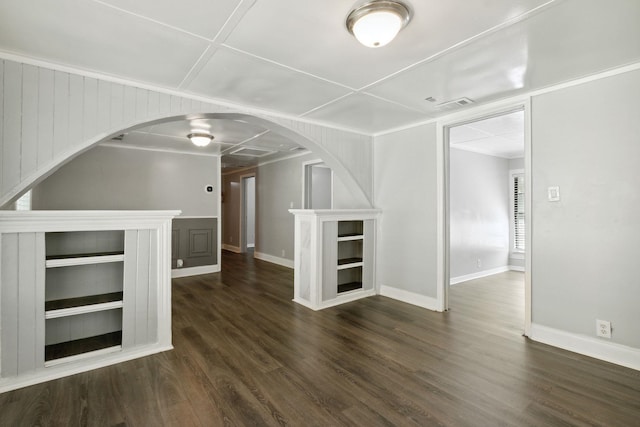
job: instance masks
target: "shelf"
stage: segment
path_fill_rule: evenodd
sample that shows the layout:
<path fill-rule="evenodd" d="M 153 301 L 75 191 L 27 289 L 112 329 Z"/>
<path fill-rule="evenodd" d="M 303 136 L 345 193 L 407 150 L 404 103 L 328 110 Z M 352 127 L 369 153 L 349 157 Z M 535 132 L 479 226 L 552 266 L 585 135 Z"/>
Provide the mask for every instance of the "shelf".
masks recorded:
<path fill-rule="evenodd" d="M 363 265 L 363 260 L 364 259 L 355 257 L 353 258 L 349 258 L 339 259 L 338 261 L 338 265 L 337 269 L 340 270 L 351 268 L 360 267 L 364 266 Z"/>
<path fill-rule="evenodd" d="M 93 295 L 81 297 L 63 299 L 48 301 L 45 302 L 45 311 L 48 312 L 56 310 L 99 304 L 111 302 L 122 301 L 123 292 L 114 292 L 105 294 Z"/>
<path fill-rule="evenodd" d="M 119 262 L 124 261 L 124 252 L 108 252 L 106 253 L 79 254 L 71 255 L 47 256 L 45 267 L 50 268 L 72 266 Z"/>
<path fill-rule="evenodd" d="M 337 290 L 338 294 L 354 290 L 362 289 L 362 286 L 363 288 L 362 282 L 349 282 L 351 283 L 347 283 L 338 285 Z"/>
<path fill-rule="evenodd" d="M 71 341 L 48 345 L 45 346 L 45 362 L 45 366 L 50 366 L 54 364 L 62 363 L 77 359 L 79 355 L 86 357 L 95 356 L 98 352 L 103 353 L 105 349 L 108 352 L 121 350 L 122 340 L 122 331 L 117 331 L 109 333 L 91 337 Z"/>
<path fill-rule="evenodd" d="M 364 235 L 360 233 L 354 233 L 350 234 L 347 234 L 339 235 L 337 240 L 339 241 L 337 242 L 348 241 L 353 241 L 362 240 L 364 239 Z"/>
<path fill-rule="evenodd" d="M 93 303 L 88 305 L 72 306 L 67 308 L 55 309 L 45 311 L 45 319 L 52 319 L 96 312 L 110 310 L 119 309 L 123 307 L 123 300 L 118 300 L 100 303 Z M 55 302 L 62 301 L 80 300 L 84 298 L 73 298 L 73 299 L 53 301 Z M 106 295 L 113 295 L 111 294 L 103 294 Z"/>

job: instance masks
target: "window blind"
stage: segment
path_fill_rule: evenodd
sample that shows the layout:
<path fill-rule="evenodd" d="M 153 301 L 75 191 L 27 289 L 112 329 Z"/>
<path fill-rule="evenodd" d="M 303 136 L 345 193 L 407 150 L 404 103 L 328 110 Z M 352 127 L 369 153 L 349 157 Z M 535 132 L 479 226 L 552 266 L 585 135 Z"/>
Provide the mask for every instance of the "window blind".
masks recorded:
<path fill-rule="evenodd" d="M 523 175 L 514 175 L 514 181 L 513 185 L 514 197 L 514 249 L 525 251 L 525 199 L 524 190 L 525 188 Z"/>

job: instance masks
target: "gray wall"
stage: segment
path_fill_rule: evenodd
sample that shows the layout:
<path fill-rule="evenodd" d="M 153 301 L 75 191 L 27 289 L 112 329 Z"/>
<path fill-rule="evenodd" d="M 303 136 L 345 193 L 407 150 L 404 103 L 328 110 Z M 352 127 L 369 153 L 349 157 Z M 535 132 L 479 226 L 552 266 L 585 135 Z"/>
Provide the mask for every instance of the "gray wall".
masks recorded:
<path fill-rule="evenodd" d="M 479 272 L 508 266 L 509 248 L 509 159 L 501 158 L 453 148 L 450 151 L 450 275 L 452 279 Z"/>
<path fill-rule="evenodd" d="M 223 244 L 236 248 L 240 247 L 240 176 L 256 173 L 256 231 L 255 252 L 293 261 L 294 233 L 294 216 L 288 212 L 288 209 L 302 209 L 303 179 L 303 162 L 317 159 L 316 155 L 311 153 L 283 160 L 239 172 L 222 176 L 224 196 L 222 226 Z M 334 173 L 333 190 L 334 209 L 367 208 L 354 198 L 338 175 Z"/>
<path fill-rule="evenodd" d="M 308 167 L 310 171 L 310 181 L 308 188 L 311 193 L 311 202 L 310 209 L 332 209 L 332 173 L 331 169 L 323 165 L 309 165 Z"/>
<path fill-rule="evenodd" d="M 256 198 L 257 202 L 256 219 L 256 244 L 255 251 L 277 257 L 293 260 L 294 234 L 294 216 L 287 211 L 292 208 L 300 209 L 302 205 L 302 188 L 303 176 L 302 161 L 310 157 L 303 156 L 264 165 L 259 167 L 256 182 Z"/>
<path fill-rule="evenodd" d="M 42 182 L 33 188 L 32 199 L 33 210 L 104 210 L 132 209 L 153 210 L 182 209 L 182 216 L 218 216 L 218 163 L 215 157 L 98 146 L 72 160 Z M 214 193 L 206 193 L 204 187 L 209 184 L 214 186 Z"/>
<path fill-rule="evenodd" d="M 640 104 L 636 101 L 640 92 L 640 71 L 634 71 L 534 97 L 532 103 L 532 163 L 533 183 L 532 298 L 534 323 L 570 332 L 595 337 L 595 319 L 612 321 L 612 342 L 640 348 L 640 284 L 637 273 L 640 237 Z M 560 202 L 547 202 L 548 186 L 560 186 Z"/>
<path fill-rule="evenodd" d="M 374 205 L 383 210 L 377 249 L 377 281 L 381 284 L 435 298 L 437 294 L 436 273 L 437 201 L 436 172 L 436 124 L 428 124 L 382 136 L 376 137 L 374 150 L 375 192 Z"/>

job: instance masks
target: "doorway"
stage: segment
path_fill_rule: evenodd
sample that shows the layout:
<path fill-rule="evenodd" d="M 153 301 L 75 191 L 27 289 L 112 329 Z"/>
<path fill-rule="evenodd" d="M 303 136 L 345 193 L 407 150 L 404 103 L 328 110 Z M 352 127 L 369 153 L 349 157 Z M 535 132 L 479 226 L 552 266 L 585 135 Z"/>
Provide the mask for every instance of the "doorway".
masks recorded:
<path fill-rule="evenodd" d="M 240 177 L 241 181 L 241 207 L 240 211 L 241 219 L 241 230 L 240 249 L 242 253 L 253 251 L 255 249 L 256 239 L 256 180 L 255 175 L 246 175 Z"/>
<path fill-rule="evenodd" d="M 519 325 L 524 324 L 524 332 L 527 336 L 530 326 L 530 246 L 527 238 L 530 220 L 530 143 L 528 105 L 519 105 L 473 115 L 460 116 L 442 124 L 443 148 L 443 208 L 442 227 L 443 231 L 442 282 L 442 301 L 444 310 L 449 310 L 451 286 L 468 285 L 502 281 L 507 278 L 513 283 L 520 283 L 521 293 L 513 300 L 519 311 Z M 456 287 L 456 301 L 459 301 L 458 291 Z"/>
<path fill-rule="evenodd" d="M 303 205 L 304 209 L 332 209 L 333 205 L 333 171 L 320 160 L 314 160 L 303 163 Z"/>

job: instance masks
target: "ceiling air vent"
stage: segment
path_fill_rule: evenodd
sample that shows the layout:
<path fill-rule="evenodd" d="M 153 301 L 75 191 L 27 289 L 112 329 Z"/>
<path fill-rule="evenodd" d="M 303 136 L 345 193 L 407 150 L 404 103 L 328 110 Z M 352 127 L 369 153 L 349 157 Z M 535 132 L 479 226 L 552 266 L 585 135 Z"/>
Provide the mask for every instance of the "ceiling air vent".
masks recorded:
<path fill-rule="evenodd" d="M 465 97 L 449 101 L 436 105 L 436 109 L 437 108 L 441 110 L 449 110 L 457 108 L 466 106 L 471 104 L 475 102 L 470 99 Z"/>

